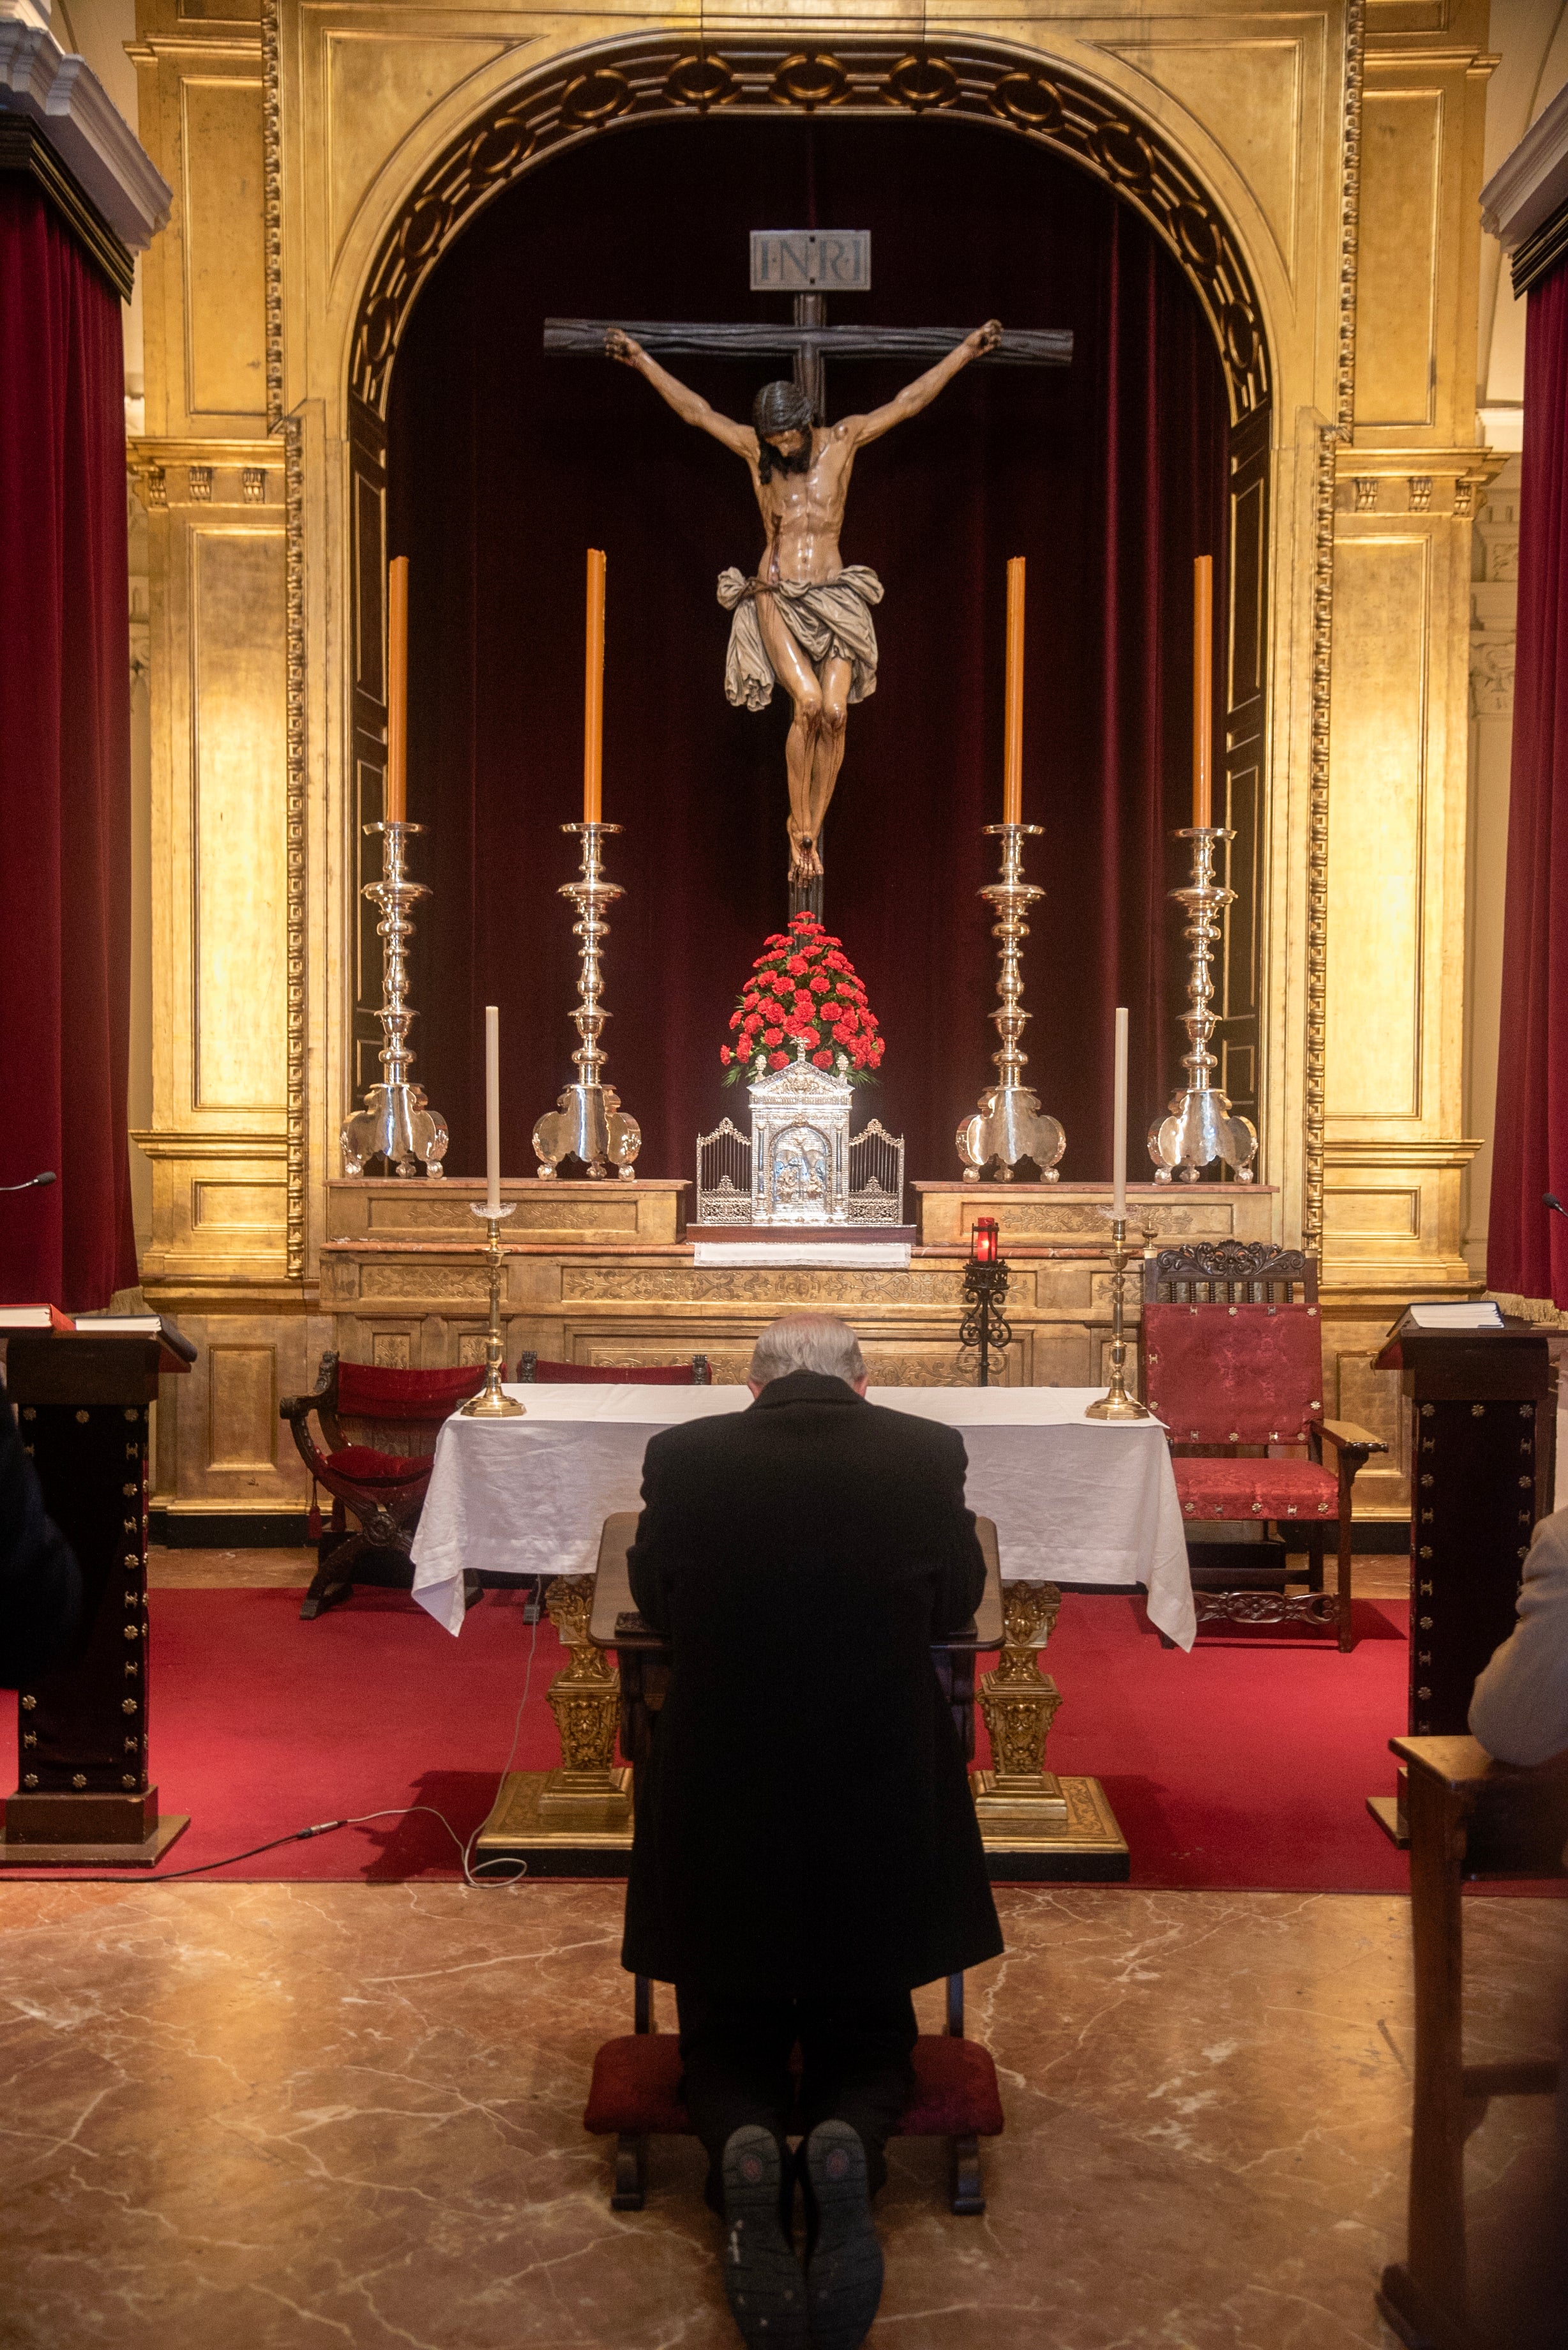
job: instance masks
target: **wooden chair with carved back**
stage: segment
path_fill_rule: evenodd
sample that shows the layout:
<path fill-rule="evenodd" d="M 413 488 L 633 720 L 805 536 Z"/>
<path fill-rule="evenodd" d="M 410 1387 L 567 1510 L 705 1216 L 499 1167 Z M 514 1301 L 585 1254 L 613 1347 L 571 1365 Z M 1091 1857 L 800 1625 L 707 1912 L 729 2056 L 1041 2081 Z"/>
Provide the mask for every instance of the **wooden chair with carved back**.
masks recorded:
<path fill-rule="evenodd" d="M 1324 1417 L 1323 1349 L 1315 1263 L 1309 1255 L 1264 1243 L 1229 1242 L 1168 1247 L 1145 1258 L 1142 1344 L 1145 1400 L 1166 1426 L 1189 1547 L 1198 1622 L 1303 1623 L 1336 1632 L 1341 1651 L 1352 1648 L 1352 1488 L 1368 1456 L 1387 1449 L 1370 1430 Z M 1205 1529 L 1224 1524 L 1280 1530 L 1272 1558 L 1250 1565 L 1251 1544 L 1203 1539 Z M 1303 1536 L 1310 1565 L 1305 1592 L 1288 1590 L 1286 1559 L 1291 1536 Z M 1331 1525 L 1337 1537 L 1338 1575 L 1334 1595 L 1324 1588 L 1324 1557 Z"/>
<path fill-rule="evenodd" d="M 309 1394 L 283 1399 L 278 1407 L 314 1482 L 309 1536 L 317 1545 L 318 1565 L 300 1613 L 305 1621 L 349 1598 L 357 1582 L 406 1590 L 412 1585 L 411 1541 L 431 1475 L 439 1425 L 483 1384 L 483 1367 L 417 1370 L 342 1362 L 335 1352 L 322 1357 L 317 1388 Z M 324 1528 L 314 1492 L 323 1486 L 333 1498 L 330 1523 Z M 464 1575 L 465 1601 L 471 1607 L 481 1595 L 477 1577 Z M 320 1425 L 326 1450 L 317 1445 L 308 1425 L 313 1415 Z"/>

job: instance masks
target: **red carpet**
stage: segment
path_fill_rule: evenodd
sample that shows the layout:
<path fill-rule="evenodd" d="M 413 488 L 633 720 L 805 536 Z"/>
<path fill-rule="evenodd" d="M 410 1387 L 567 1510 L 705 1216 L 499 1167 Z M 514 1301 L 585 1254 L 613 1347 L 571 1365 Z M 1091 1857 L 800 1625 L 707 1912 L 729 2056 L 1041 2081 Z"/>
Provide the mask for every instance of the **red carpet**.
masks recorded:
<path fill-rule="evenodd" d="M 1359 1646 L 1344 1659 L 1322 1639 L 1206 1637 L 1189 1656 L 1162 1648 L 1137 1602 L 1068 1595 L 1045 1661 L 1064 1699 L 1049 1746 L 1054 1768 L 1100 1776 L 1132 1849 L 1132 1884 L 1147 1888 L 1403 1891 L 1408 1866 L 1365 1814 L 1366 1794 L 1393 1792 L 1395 1766 L 1386 1743 L 1405 1721 L 1405 1602 L 1358 1603 Z M 316 1820 L 421 1803 L 435 1806 L 465 1839 L 486 1814 L 507 1758 L 532 1638 L 517 1596 L 488 1592 L 455 1641 L 402 1594 L 368 1592 L 312 1625 L 300 1622 L 296 1591 L 167 1590 L 151 1595 L 152 1760 L 163 1809 L 193 1815 L 163 1871 L 209 1862 Z M 280 1847 L 225 1872 L 259 1879 L 451 1878 L 458 1874 L 457 1850 L 437 1820 L 418 1813 Z M 544 1693 L 562 1658 L 548 1620 L 540 1623 L 514 1768 L 545 1769 L 558 1752 Z"/>

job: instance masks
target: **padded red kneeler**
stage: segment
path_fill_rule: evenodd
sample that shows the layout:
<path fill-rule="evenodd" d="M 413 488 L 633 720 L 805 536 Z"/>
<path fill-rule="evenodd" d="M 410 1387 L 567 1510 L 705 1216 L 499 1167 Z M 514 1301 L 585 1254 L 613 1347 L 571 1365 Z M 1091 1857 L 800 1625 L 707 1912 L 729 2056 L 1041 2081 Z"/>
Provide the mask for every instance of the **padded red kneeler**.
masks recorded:
<path fill-rule="evenodd" d="M 654 2033 L 613 2038 L 597 2051 L 584 2126 L 592 2135 L 691 2135 L 690 2120 L 679 2098 L 681 2069 L 678 2034 Z M 1004 2126 L 994 2064 L 988 2049 L 969 2039 L 944 2034 L 919 2036 L 913 2050 L 914 2089 L 896 2135 L 964 2137 L 1000 2136 Z M 803 2135 L 803 2118 L 791 2116 L 788 2134 Z"/>

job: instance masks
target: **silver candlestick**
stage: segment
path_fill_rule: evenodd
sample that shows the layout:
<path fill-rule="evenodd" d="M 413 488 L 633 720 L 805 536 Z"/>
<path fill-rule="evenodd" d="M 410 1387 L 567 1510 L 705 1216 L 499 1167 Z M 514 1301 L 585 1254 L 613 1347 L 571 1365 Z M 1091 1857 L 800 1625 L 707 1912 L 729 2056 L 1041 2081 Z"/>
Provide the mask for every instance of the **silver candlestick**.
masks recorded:
<path fill-rule="evenodd" d="M 383 836 L 383 871 L 379 882 L 365 885 L 364 895 L 381 909 L 377 934 L 383 940 L 383 1003 L 379 1014 L 385 1036 L 379 1056 L 383 1079 L 368 1090 L 364 1109 L 350 1115 L 341 1128 L 340 1142 L 344 1175 L 358 1178 L 371 1159 L 383 1157 L 400 1177 L 415 1177 L 421 1165 L 427 1177 L 440 1177 L 450 1138 L 444 1119 L 429 1107 L 423 1087 L 408 1079 L 414 1055 L 408 1039 L 416 1014 L 408 1003 L 407 947 L 414 931 L 408 910 L 431 892 L 407 877 L 407 840 L 424 828 L 415 823 L 368 823 L 365 833 Z"/>
<path fill-rule="evenodd" d="M 525 1406 L 504 1393 L 504 1344 L 501 1326 L 501 1281 L 503 1259 L 500 1240 L 500 1222 L 514 1212 L 514 1202 L 502 1203 L 493 1213 L 485 1203 L 471 1202 L 471 1211 L 486 1222 L 489 1305 L 487 1328 L 485 1380 L 481 1389 L 459 1408 L 462 1416 L 493 1418 L 525 1416 Z"/>
<path fill-rule="evenodd" d="M 1189 1086 L 1170 1097 L 1168 1116 L 1151 1126 L 1147 1140 L 1157 1182 L 1170 1182 L 1177 1172 L 1183 1181 L 1197 1182 L 1200 1169 L 1219 1159 L 1231 1166 L 1239 1182 L 1254 1180 L 1252 1163 L 1257 1149 L 1257 1131 L 1248 1119 L 1232 1112 L 1228 1095 L 1209 1081 L 1220 1064 L 1210 1045 L 1218 1022 L 1212 1007 L 1214 990 L 1210 965 L 1220 934 L 1220 917 L 1236 894 L 1214 879 L 1214 861 L 1218 845 L 1234 838 L 1234 832 L 1220 827 L 1181 828 L 1175 836 L 1194 842 L 1193 879 L 1188 886 L 1168 893 L 1188 913 L 1187 935 L 1191 943 L 1190 1007 L 1181 1019 L 1190 1045 L 1183 1063 L 1189 1074 Z"/>
<path fill-rule="evenodd" d="M 535 1172 L 542 1180 L 555 1178 L 562 1159 L 574 1155 L 583 1162 L 590 1178 L 604 1179 L 614 1166 L 622 1179 L 631 1180 L 642 1139 L 637 1119 L 621 1110 L 618 1094 L 601 1079 L 606 1057 L 598 1040 L 609 1014 L 601 1005 L 599 949 L 609 930 L 601 910 L 625 893 L 603 878 L 599 847 L 604 837 L 621 829 L 618 826 L 597 822 L 566 825 L 562 831 L 582 837 L 582 869 L 578 879 L 561 886 L 560 893 L 572 900 L 579 915 L 573 932 L 582 941 L 578 1003 L 571 1015 L 581 1043 L 571 1057 L 579 1076 L 558 1097 L 556 1109 L 543 1116 L 534 1128 L 533 1146 L 541 1162 Z"/>
<path fill-rule="evenodd" d="M 965 1180 L 978 1181 L 988 1166 L 997 1161 L 997 1180 L 1011 1180 L 1020 1160 L 1033 1159 L 1045 1181 L 1057 1181 L 1057 1163 L 1064 1151 L 1065 1135 L 1058 1120 L 1041 1110 L 1036 1093 L 1022 1081 L 1027 1058 L 1019 1043 L 1029 1015 L 1022 1007 L 1021 950 L 1029 931 L 1024 916 L 1044 891 L 1022 879 L 1023 841 L 1043 829 L 1036 826 L 1005 824 L 985 827 L 987 836 L 1000 836 L 1002 843 L 1002 879 L 980 891 L 997 913 L 992 934 L 1001 941 L 998 1008 L 990 1014 L 1001 1036 L 1001 1049 L 992 1056 L 1000 1078 L 980 1097 L 978 1111 L 959 1128 L 956 1139 Z"/>

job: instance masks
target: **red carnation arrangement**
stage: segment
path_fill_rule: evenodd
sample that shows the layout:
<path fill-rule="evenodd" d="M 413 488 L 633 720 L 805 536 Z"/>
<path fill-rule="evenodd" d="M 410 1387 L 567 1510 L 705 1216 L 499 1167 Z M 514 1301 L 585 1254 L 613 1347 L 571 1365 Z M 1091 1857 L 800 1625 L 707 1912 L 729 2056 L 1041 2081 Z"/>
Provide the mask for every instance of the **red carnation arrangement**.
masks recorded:
<path fill-rule="evenodd" d="M 770 936 L 729 1024 L 735 1039 L 720 1049 L 725 1084 L 755 1080 L 793 1062 L 800 1041 L 813 1064 L 853 1085 L 871 1082 L 883 1056 L 884 1042 L 861 983 L 838 939 L 826 932 L 815 917 L 804 911 L 793 917 L 787 931 Z"/>

